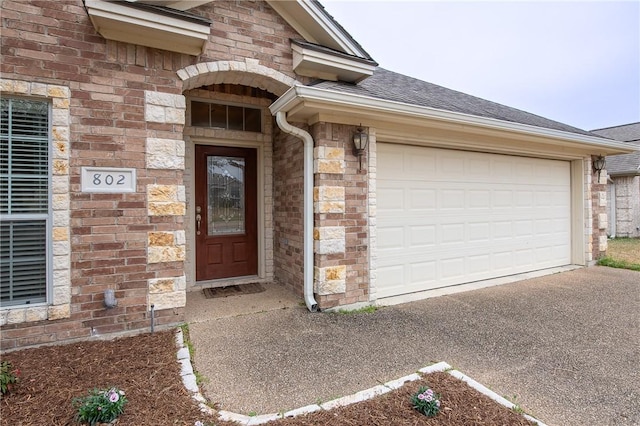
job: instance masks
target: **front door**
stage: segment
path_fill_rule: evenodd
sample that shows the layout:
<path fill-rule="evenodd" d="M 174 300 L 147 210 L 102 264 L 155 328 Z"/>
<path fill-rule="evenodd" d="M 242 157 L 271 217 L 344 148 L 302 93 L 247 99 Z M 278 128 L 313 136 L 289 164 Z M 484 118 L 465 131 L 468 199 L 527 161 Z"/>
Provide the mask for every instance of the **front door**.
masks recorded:
<path fill-rule="evenodd" d="M 257 170 L 255 149 L 196 145 L 195 174 L 196 209 L 196 281 L 252 275 L 257 275 Z"/>

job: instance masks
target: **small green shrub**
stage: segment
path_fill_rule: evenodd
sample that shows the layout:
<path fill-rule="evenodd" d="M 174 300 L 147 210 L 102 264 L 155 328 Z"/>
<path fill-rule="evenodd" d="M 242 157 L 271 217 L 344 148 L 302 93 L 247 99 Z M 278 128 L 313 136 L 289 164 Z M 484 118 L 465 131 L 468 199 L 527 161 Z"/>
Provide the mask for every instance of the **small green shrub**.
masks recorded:
<path fill-rule="evenodd" d="M 0 364 L 0 398 L 6 394 L 10 392 L 13 386 L 18 383 L 19 379 L 20 371 L 14 368 L 12 364 L 8 361 L 2 361 Z"/>
<path fill-rule="evenodd" d="M 109 423 L 115 420 L 124 410 L 124 405 L 128 402 L 123 391 L 114 387 L 108 390 L 101 390 L 95 389 L 86 396 L 81 398 L 75 398 L 73 401 L 74 408 L 77 409 L 76 420 L 82 423 L 87 423 L 92 426 L 98 423 Z"/>
<path fill-rule="evenodd" d="M 428 417 L 434 417 L 439 413 L 441 404 L 440 399 L 440 395 L 433 392 L 433 390 L 427 387 L 420 387 L 419 391 L 410 398 L 414 409 Z"/>

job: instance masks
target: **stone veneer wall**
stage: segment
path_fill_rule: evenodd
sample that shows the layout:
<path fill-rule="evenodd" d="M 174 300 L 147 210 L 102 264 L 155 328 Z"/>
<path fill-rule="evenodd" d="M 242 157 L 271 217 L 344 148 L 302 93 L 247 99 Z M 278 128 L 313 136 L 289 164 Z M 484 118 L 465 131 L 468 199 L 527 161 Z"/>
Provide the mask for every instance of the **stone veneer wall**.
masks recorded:
<path fill-rule="evenodd" d="M 304 151 L 303 143 L 299 138 L 283 133 L 276 125 L 274 134 L 273 153 L 273 161 L 274 209 L 273 213 L 274 233 L 274 263 L 275 279 L 288 287 L 298 295 L 303 296 L 304 275 L 303 228 L 303 195 L 304 185 L 303 171 Z M 306 128 L 298 123 L 292 123 L 295 127 Z"/>
<path fill-rule="evenodd" d="M 310 129 L 315 142 L 314 155 L 314 171 L 315 175 L 314 192 L 314 284 L 317 302 L 322 310 L 341 305 L 348 305 L 369 301 L 369 221 L 367 159 L 363 157 L 362 170 L 359 170 L 358 158 L 353 154 L 352 136 L 355 131 L 354 126 L 325 123 L 317 123 Z"/>
<path fill-rule="evenodd" d="M 640 176 L 620 176 L 614 178 L 616 201 L 615 199 L 616 217 L 616 237 L 640 237 Z"/>
<path fill-rule="evenodd" d="M 53 136 L 69 142 L 67 153 L 53 151 L 55 169 L 52 184 L 54 211 L 54 275 L 52 303 L 45 308 L 10 307 L 0 309 L 2 350 L 113 333 L 131 332 L 148 328 L 150 304 L 156 307 L 156 325 L 161 326 L 182 321 L 184 309 L 186 237 L 185 226 L 185 147 L 183 141 L 185 100 L 182 94 L 184 87 L 195 88 L 199 81 L 212 83 L 206 74 L 215 72 L 214 63 L 228 66 L 220 82 L 264 85 L 275 79 L 273 86 L 279 90 L 294 78 L 290 39 L 300 37 L 265 1 L 213 2 L 191 10 L 214 21 L 204 53 L 198 57 L 107 40 L 97 34 L 87 15 L 82 0 L 59 2 L 33 2 L 5 0 L 1 4 L 2 56 L 0 62 L 1 77 L 15 87 L 6 92 L 40 98 L 43 87 L 60 88 L 64 94 L 47 93 L 54 104 L 54 123 L 63 118 L 59 110 L 68 117 L 68 133 Z M 81 193 L 80 171 L 82 166 L 134 168 L 138 174 L 136 192 L 121 194 Z M 102 304 L 105 289 L 114 289 L 119 303 L 117 308 L 106 310 Z M 252 77 L 241 79 L 233 64 L 264 74 L 262 79 Z M 191 79 L 190 69 L 198 72 L 198 80 Z M 66 126 L 54 124 L 54 130 L 59 133 Z M 68 163 L 58 156 L 68 156 Z"/>

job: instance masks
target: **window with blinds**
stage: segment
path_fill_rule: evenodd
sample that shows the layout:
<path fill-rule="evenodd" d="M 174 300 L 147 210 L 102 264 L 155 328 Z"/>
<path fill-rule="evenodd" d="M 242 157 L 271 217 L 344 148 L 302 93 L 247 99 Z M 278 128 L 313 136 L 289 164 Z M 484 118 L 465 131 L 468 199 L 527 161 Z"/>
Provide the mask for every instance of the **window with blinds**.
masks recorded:
<path fill-rule="evenodd" d="M 49 103 L 45 101 L 10 98 L 3 97 L 0 101 L 0 305 L 5 306 L 47 302 L 47 290 L 50 214 L 49 189 L 50 172 L 49 159 Z"/>

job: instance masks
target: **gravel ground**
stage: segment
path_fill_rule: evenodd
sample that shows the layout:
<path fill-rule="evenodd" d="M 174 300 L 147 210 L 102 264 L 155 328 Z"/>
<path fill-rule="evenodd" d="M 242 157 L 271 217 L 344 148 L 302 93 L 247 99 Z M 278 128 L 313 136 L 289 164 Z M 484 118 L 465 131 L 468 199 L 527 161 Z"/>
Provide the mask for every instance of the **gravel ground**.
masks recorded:
<path fill-rule="evenodd" d="M 372 314 L 312 314 L 299 307 L 190 324 L 190 334 L 196 348 L 195 367 L 207 380 L 203 387 L 205 394 L 227 411 L 264 414 L 283 411 L 353 393 L 408 374 L 434 362 L 443 361 L 519 404 L 528 412 L 549 425 L 640 425 L 640 371 L 637 367 L 640 360 L 640 273 L 603 267 L 592 267 L 500 286 L 384 308 Z"/>

